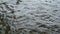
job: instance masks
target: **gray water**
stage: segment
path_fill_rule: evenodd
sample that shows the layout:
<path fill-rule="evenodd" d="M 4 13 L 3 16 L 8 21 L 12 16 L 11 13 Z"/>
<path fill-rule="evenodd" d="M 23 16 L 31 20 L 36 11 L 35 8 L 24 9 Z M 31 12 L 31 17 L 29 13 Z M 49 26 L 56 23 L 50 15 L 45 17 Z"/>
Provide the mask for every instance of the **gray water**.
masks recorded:
<path fill-rule="evenodd" d="M 6 16 L 8 20 L 7 24 L 8 23 L 10 27 L 10 31 L 6 34 L 60 34 L 60 0 L 23 0 L 19 1 L 15 0 L 9 0 L 8 2 L 7 0 L 5 4 L 4 2 L 0 4 L 0 12 L 5 11 L 6 11 L 6 13 L 2 13 Z M 3 34 L 3 32 L 6 32 L 2 29 L 4 28 L 3 26 L 1 31 L 4 31 L 1 33 Z M 1 24 L 0 27 L 2 26 Z M 5 23 L 5 25 L 6 25 L 6 24 Z"/>

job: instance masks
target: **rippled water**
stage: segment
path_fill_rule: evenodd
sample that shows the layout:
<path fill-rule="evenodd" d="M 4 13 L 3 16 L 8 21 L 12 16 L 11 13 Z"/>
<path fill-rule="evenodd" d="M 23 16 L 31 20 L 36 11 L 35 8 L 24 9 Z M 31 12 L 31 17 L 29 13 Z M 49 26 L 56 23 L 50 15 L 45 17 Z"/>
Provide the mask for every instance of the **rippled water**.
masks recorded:
<path fill-rule="evenodd" d="M 60 0 L 20 0 L 22 1 L 16 0 L 11 0 L 5 3 L 1 3 L 0 6 L 0 12 L 4 11 L 8 11 L 5 13 L 4 13 L 6 16 L 8 20 L 8 23 L 10 28 L 8 28 L 8 32 L 9 31 L 7 34 L 11 34 L 9 33 L 14 34 L 60 34 Z M 6 24 L 5 23 L 5 25 L 6 25 Z M 10 29 L 11 30 L 9 30 L 9 29 Z M 1 29 L 1 31 L 2 31 L 2 30 Z M 4 30 L 3 29 L 3 31 L 4 31 Z"/>

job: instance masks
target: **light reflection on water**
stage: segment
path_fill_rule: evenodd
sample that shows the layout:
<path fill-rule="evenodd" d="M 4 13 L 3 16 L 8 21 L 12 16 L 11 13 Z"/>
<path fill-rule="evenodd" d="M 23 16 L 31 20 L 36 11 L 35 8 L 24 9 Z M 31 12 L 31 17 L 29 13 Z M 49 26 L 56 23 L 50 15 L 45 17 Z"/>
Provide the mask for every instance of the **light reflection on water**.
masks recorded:
<path fill-rule="evenodd" d="M 60 25 L 57 24 L 60 24 L 60 16 L 59 18 L 60 14 L 60 10 L 58 9 L 60 9 L 59 5 L 60 5 L 58 2 L 60 1 L 58 0 L 21 0 L 23 1 L 19 3 L 21 4 L 16 5 L 18 4 L 14 4 L 16 3 L 16 0 L 13 0 L 14 2 L 11 1 L 6 3 L 7 4 L 1 4 L 0 7 L 0 11 L 4 10 L 8 12 L 5 14 L 7 17 L 9 22 L 9 26 L 12 27 L 10 29 L 12 30 L 8 30 L 10 31 L 6 34 L 11 34 L 9 33 L 14 34 L 20 34 L 18 33 L 23 34 L 60 34 L 60 28 L 59 30 L 60 26 Z M 4 31 L 4 32 L 6 31 L 2 30 L 0 31 Z M 6 24 L 5 23 L 5 25 L 6 25 Z M 3 28 L 4 30 L 4 27 Z"/>

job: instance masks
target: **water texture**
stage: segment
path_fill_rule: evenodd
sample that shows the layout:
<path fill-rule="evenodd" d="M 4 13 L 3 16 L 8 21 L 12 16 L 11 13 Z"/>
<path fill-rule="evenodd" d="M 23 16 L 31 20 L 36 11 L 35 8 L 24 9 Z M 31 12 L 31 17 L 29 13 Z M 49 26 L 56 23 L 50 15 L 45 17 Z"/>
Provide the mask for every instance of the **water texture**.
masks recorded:
<path fill-rule="evenodd" d="M 4 27 L 2 27 L 1 33 L 2 31 L 6 34 L 60 34 L 60 0 L 9 0 L 9 1 L 1 3 L 0 4 L 0 9 L 1 15 L 4 14 L 5 15 L 4 18 L 6 17 L 6 19 L 7 23 L 5 23 L 5 27 L 5 31 L 4 29 L 3 31 Z M 6 24 L 10 24 L 8 25 L 6 25 Z M 1 24 L 0 27 L 2 26 Z M 3 34 L 2 32 L 1 34 Z M 7 20 L 8 20 L 8 21 L 7 22 Z"/>

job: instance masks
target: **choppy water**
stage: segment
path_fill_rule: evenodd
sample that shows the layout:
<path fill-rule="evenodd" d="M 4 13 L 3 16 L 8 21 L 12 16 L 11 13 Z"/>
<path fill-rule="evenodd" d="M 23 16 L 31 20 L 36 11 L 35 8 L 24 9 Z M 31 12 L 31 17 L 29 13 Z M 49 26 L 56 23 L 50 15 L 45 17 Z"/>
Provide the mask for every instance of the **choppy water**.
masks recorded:
<path fill-rule="evenodd" d="M 7 11 L 7 13 L 5 14 L 8 19 L 9 22 L 7 23 L 9 24 L 11 28 L 10 27 L 11 31 L 7 34 L 11 34 L 9 33 L 14 34 L 60 34 L 60 0 L 21 0 L 20 2 L 18 1 L 17 3 L 17 0 L 9 0 L 8 2 L 1 4 L 0 5 L 0 12 L 3 11 Z"/>

